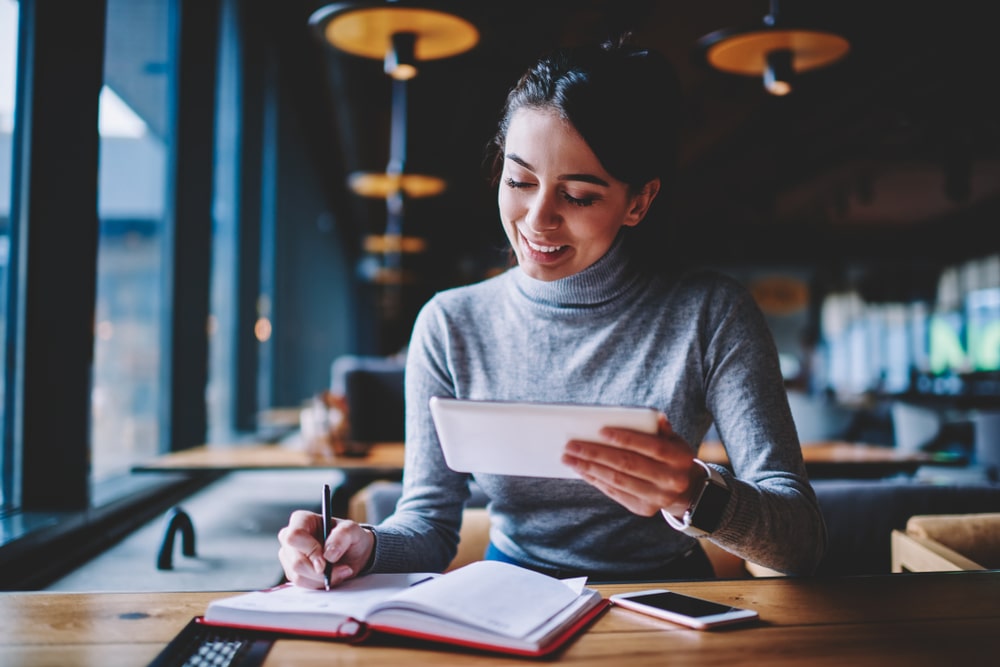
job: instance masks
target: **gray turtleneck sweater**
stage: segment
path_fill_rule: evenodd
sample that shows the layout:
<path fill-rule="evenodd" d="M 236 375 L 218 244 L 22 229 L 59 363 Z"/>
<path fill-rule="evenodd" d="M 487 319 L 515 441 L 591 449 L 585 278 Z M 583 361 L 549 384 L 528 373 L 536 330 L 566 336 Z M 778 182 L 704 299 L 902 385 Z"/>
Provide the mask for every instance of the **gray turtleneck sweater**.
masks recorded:
<path fill-rule="evenodd" d="M 807 478 L 770 331 L 751 297 L 737 282 L 719 274 L 699 272 L 672 279 L 642 273 L 629 262 L 625 244 L 619 239 L 602 259 L 578 274 L 551 282 L 534 280 L 516 268 L 482 282 L 441 292 L 425 304 L 414 325 L 406 365 L 406 452 L 403 495 L 394 514 L 376 528 L 377 544 L 371 571 L 431 571 L 446 568 L 456 548 L 468 476 L 451 471 L 445 464 L 428 407 L 429 397 L 651 406 L 664 413 L 677 433 L 696 448 L 713 421 L 726 447 L 734 473 L 721 469 L 733 492 L 718 529 L 708 539 L 744 558 L 785 573 L 806 574 L 814 570 L 825 548 L 826 532 L 816 499 Z M 490 499 L 491 540 L 501 551 L 527 565 L 585 571 L 645 572 L 658 567 L 690 549 L 694 539 L 671 528 L 660 514 L 641 518 L 582 481 L 475 475 Z"/>

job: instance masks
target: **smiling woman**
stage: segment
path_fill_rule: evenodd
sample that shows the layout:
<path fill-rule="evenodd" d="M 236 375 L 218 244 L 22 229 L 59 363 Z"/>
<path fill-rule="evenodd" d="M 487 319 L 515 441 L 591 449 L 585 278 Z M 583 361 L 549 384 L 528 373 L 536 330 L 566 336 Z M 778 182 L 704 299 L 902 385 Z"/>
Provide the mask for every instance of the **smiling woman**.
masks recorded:
<path fill-rule="evenodd" d="M 627 184 L 606 172 L 600 161 L 570 122 L 550 111 L 522 108 L 514 114 L 508 130 L 499 197 L 499 208 L 505 231 L 522 270 L 531 277 L 542 280 L 554 280 L 574 274 L 591 265 L 607 252 L 621 228 L 639 224 L 659 190 L 659 178 L 651 180 L 635 194 Z"/>
<path fill-rule="evenodd" d="M 668 254 L 653 268 L 630 233 L 648 223 L 650 207 L 672 178 L 678 104 L 675 79 L 665 58 L 624 41 L 557 51 L 536 62 L 511 90 L 491 147 L 501 220 L 518 265 L 486 281 L 439 292 L 421 309 L 413 329 L 406 365 L 406 462 L 402 495 L 393 515 L 374 527 L 344 521 L 327 537 L 321 534 L 322 516 L 298 511 L 279 535 L 281 560 L 288 579 L 302 586 L 320 586 L 325 558 L 333 562 L 337 582 L 364 572 L 441 570 L 454 557 L 471 476 L 489 497 L 491 528 L 485 558 L 514 563 L 559 577 L 586 576 L 596 581 L 712 577 L 716 572 L 696 537 L 707 539 L 732 554 L 789 573 L 811 573 L 825 548 L 825 532 L 815 495 L 807 478 L 773 342 L 762 314 L 745 288 L 718 273 L 682 271 Z M 581 479 L 458 472 L 447 466 L 429 404 L 448 397 L 488 401 L 653 407 L 658 427 L 653 432 L 604 425 L 591 440 L 570 439 L 562 445 L 560 462 Z M 732 470 L 696 459 L 697 448 L 713 420 L 727 449 Z"/>

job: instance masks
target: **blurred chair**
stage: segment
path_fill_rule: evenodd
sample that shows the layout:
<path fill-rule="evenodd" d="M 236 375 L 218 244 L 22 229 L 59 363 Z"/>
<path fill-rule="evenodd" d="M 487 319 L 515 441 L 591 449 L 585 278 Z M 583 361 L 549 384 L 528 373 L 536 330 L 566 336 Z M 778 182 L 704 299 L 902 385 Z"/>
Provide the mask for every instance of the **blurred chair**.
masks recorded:
<path fill-rule="evenodd" d="M 955 515 L 917 515 L 909 519 L 904 530 L 893 530 L 891 534 L 892 572 L 917 572 L 1000 569 L 1000 513 L 975 513 Z"/>
<path fill-rule="evenodd" d="M 938 437 L 942 428 L 942 420 L 940 414 L 934 409 L 901 401 L 895 401 L 891 407 L 891 416 L 894 436 L 895 448 L 905 452 L 916 452 L 921 451 Z"/>
<path fill-rule="evenodd" d="M 799 391 L 789 390 L 788 395 L 789 405 L 800 441 L 803 445 L 820 442 L 846 439 L 855 421 L 856 411 L 824 396 L 815 396 Z"/>
<path fill-rule="evenodd" d="M 405 360 L 401 357 L 387 357 L 344 355 L 334 360 L 331 367 L 331 392 L 344 397 L 347 404 L 348 438 L 360 442 L 402 442 L 404 438 L 404 380 Z"/>
<path fill-rule="evenodd" d="M 975 483 L 928 484 L 908 479 L 819 479 L 812 482 L 828 532 L 827 549 L 814 574 L 821 576 L 842 576 L 886 574 L 892 571 L 891 534 L 893 530 L 903 530 L 911 517 L 923 515 L 957 515 L 975 513 L 1000 513 L 1000 484 L 979 482 Z M 753 576 L 773 576 L 779 573 L 749 562 L 745 566 Z"/>
<path fill-rule="evenodd" d="M 978 411 L 973 415 L 974 433 L 974 463 L 984 471 L 988 479 L 995 481 L 1000 477 L 1000 411 Z"/>

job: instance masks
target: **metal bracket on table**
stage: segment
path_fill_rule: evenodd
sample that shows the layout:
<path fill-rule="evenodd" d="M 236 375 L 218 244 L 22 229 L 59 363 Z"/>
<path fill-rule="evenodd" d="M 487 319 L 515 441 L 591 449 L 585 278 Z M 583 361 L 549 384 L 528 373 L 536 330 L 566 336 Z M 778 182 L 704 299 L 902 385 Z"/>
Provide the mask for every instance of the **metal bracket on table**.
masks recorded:
<path fill-rule="evenodd" d="M 157 563 L 158 570 L 173 570 L 172 562 L 173 546 L 176 532 L 180 530 L 182 539 L 182 552 L 184 556 L 195 557 L 195 536 L 193 524 L 189 515 L 181 507 L 175 507 L 170 511 L 165 533 L 160 548 Z"/>

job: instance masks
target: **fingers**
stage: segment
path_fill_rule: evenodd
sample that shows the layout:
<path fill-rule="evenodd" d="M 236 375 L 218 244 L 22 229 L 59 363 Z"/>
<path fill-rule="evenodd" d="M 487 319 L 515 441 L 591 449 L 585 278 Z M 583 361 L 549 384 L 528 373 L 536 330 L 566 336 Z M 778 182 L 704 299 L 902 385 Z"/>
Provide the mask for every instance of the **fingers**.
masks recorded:
<path fill-rule="evenodd" d="M 691 449 L 683 439 L 673 431 L 665 417 L 661 415 L 659 433 L 649 434 L 627 429 L 607 428 L 600 432 L 607 442 L 569 441 L 564 452 L 563 461 L 577 472 L 584 479 L 631 511 L 641 515 L 651 515 L 660 508 L 672 506 L 688 489 L 694 457 Z"/>
<path fill-rule="evenodd" d="M 338 520 L 325 545 L 320 542 L 322 531 L 322 518 L 320 514 L 304 511 L 295 511 L 291 516 L 288 525 L 279 531 L 279 559 L 288 580 L 297 585 L 310 588 L 322 588 L 324 584 L 324 571 L 328 562 L 333 564 L 330 580 L 333 586 L 356 575 L 366 564 L 374 546 L 374 541 L 370 533 L 355 522 L 347 520 Z"/>
<path fill-rule="evenodd" d="M 651 434 L 629 429 L 609 427 L 602 429 L 600 434 L 606 444 L 630 452 L 634 452 L 658 461 L 669 462 L 683 462 L 692 456 L 692 449 L 684 439 L 672 429 L 665 416 L 661 414 L 659 418 L 659 428 L 657 433 Z"/>
<path fill-rule="evenodd" d="M 319 514 L 303 511 L 292 512 L 288 525 L 279 531 L 278 538 L 280 544 L 279 559 L 288 580 L 297 585 L 312 588 L 323 587 L 323 571 L 325 564 L 323 557 L 323 546 L 317 536 L 321 534 L 322 518 Z"/>
<path fill-rule="evenodd" d="M 688 482 L 687 469 L 612 447 L 574 441 L 568 444 L 562 460 L 589 482 L 634 512 L 635 502 L 624 501 L 625 497 L 640 499 L 642 503 L 662 507 L 673 504 L 678 495 L 686 490 Z"/>
<path fill-rule="evenodd" d="M 279 549 L 278 556 L 286 578 L 292 583 L 298 586 L 317 589 L 324 587 L 324 580 L 321 573 L 317 573 L 312 562 L 297 550 L 282 545 Z"/>
<path fill-rule="evenodd" d="M 602 480 L 589 474 L 584 473 L 580 475 L 584 478 L 583 479 L 594 486 L 598 489 L 633 513 L 643 516 L 651 516 L 657 513 L 660 509 L 660 505 L 651 502 L 645 497 L 628 492 L 618 487 L 607 484 Z"/>
<path fill-rule="evenodd" d="M 370 533 L 355 522 L 347 520 L 339 520 L 331 532 L 327 542 L 324 554 L 325 562 L 333 563 L 330 579 L 332 586 L 354 576 L 365 566 L 373 548 L 373 540 Z"/>

